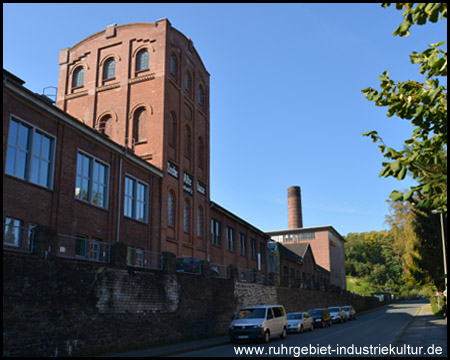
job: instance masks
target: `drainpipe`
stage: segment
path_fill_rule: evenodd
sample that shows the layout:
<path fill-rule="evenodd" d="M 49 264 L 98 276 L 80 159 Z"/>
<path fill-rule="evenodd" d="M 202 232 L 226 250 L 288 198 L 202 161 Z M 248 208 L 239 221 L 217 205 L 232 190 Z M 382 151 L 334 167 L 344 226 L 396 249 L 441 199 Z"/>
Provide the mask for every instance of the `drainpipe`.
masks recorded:
<path fill-rule="evenodd" d="M 119 159 L 119 174 L 118 193 L 118 204 L 117 213 L 118 211 L 117 220 L 116 243 L 118 243 L 120 239 L 120 228 L 121 208 L 121 188 L 122 168 L 122 156 L 120 156 Z M 125 149 L 123 155 L 124 156 L 126 156 L 127 151 L 127 147 L 125 145 Z"/>

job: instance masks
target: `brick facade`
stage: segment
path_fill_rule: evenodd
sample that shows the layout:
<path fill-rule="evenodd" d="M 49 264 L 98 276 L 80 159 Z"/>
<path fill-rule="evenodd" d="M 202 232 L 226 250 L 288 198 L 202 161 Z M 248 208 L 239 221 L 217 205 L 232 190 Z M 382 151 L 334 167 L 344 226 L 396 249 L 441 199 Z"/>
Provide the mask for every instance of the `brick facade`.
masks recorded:
<path fill-rule="evenodd" d="M 104 30 L 92 35 L 73 46 L 60 52 L 60 71 L 57 102 L 57 106 L 91 127 L 105 132 L 113 141 L 128 148 L 137 155 L 169 174 L 178 176 L 163 176 L 161 213 L 167 214 L 169 192 L 174 200 L 174 224 L 168 224 L 167 216 L 163 216 L 161 224 L 162 250 L 172 252 L 178 255 L 207 259 L 208 251 L 206 238 L 209 230 L 209 75 L 195 49 L 191 40 L 172 27 L 168 20 L 164 19 L 153 23 L 137 23 L 118 26 L 112 25 Z M 115 72 L 111 78 L 105 79 L 105 72 L 108 61 L 115 61 Z M 84 82 L 82 86 L 75 86 L 75 74 L 80 69 L 84 70 Z M 139 55 L 145 51 L 149 62 L 139 69 Z M 184 220 L 184 212 L 189 212 L 188 220 Z"/>
<path fill-rule="evenodd" d="M 35 184 L 31 181 L 9 174 L 4 169 L 3 184 L 3 213 L 5 217 L 20 219 L 25 229 L 32 224 L 50 226 L 59 233 L 74 236 L 79 235 L 109 243 L 120 241 L 130 246 L 153 251 L 160 251 L 161 193 L 161 184 L 162 172 L 158 169 L 122 147 L 66 114 L 18 84 L 7 80 L 3 95 L 3 167 L 5 167 L 7 152 L 13 152 L 8 146 L 8 136 L 12 121 L 28 126 L 36 132 L 44 133 L 53 139 L 53 151 L 50 171 L 52 180 L 48 187 Z M 79 153 L 100 162 L 106 167 L 107 178 L 105 206 L 99 206 L 92 201 L 76 198 L 77 162 Z M 122 191 L 125 187 L 125 177 L 137 179 L 147 185 L 147 215 L 145 221 L 140 221 L 124 215 Z M 27 142 L 36 142 L 31 134 Z"/>
<path fill-rule="evenodd" d="M 345 239 L 331 226 L 322 226 L 318 227 L 314 227 L 294 229 L 266 232 L 274 240 L 280 242 L 288 247 L 295 252 L 297 251 L 295 244 L 310 244 L 316 263 L 330 273 L 330 284 L 346 290 L 345 254 L 344 245 L 345 247 Z M 297 253 L 301 256 L 303 254 Z"/>

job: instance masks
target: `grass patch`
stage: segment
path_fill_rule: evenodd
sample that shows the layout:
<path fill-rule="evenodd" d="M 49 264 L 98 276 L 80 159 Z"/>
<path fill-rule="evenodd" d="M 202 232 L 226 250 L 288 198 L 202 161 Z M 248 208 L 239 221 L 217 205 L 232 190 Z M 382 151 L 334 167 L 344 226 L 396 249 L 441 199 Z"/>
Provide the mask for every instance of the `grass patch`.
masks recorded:
<path fill-rule="evenodd" d="M 356 278 L 349 276 L 347 276 L 347 290 L 355 293 L 358 294 L 366 296 L 371 296 L 372 293 L 380 292 L 384 291 L 382 286 L 376 285 L 375 285 L 362 278 Z"/>

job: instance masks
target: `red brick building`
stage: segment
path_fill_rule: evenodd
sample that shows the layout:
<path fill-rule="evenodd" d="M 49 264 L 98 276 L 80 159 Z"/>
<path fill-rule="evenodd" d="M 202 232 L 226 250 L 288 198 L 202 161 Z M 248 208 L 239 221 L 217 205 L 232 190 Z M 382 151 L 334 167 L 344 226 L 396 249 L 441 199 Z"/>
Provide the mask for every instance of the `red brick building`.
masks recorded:
<path fill-rule="evenodd" d="M 288 208 L 289 230 L 284 230 L 267 232 L 271 239 L 281 243 L 301 256 L 304 257 L 304 244 L 309 244 L 318 266 L 329 272 L 329 283 L 342 289 L 346 290 L 345 250 L 345 240 L 331 225 L 327 226 L 303 227 L 301 197 L 300 187 L 294 186 L 288 189 Z M 326 278 L 326 273 L 320 274 L 316 274 L 310 271 L 311 276 L 315 276 L 315 281 L 317 284 L 317 275 L 319 278 Z"/>
<path fill-rule="evenodd" d="M 3 190 L 4 248 L 27 251 L 32 245 L 31 229 L 36 225 L 47 226 L 58 233 L 58 256 L 85 258 L 107 262 L 109 245 L 121 243 L 128 247 L 128 264 L 145 266 L 152 262 L 151 255 L 169 251 L 179 257 L 205 259 L 223 274 L 229 264 L 233 266 L 239 279 L 245 281 L 264 281 L 267 276 L 269 236 L 221 206 L 210 201 L 210 151 L 209 75 L 191 40 L 173 27 L 166 18 L 152 23 L 137 23 L 111 26 L 60 52 L 59 61 L 60 71 L 56 107 L 45 97 L 32 93 L 23 86 L 24 82 L 4 70 L 3 115 Z M 305 254 L 300 265 L 296 256 L 285 256 L 282 261 L 294 278 L 303 271 L 313 274 L 316 270 L 313 257 Z M 293 220 L 296 225 L 302 222 L 301 208 Z M 313 243 L 313 251 L 320 265 L 324 255 L 317 254 Z M 292 203 L 298 208 L 299 199 Z"/>
<path fill-rule="evenodd" d="M 331 226 L 321 226 L 317 227 L 313 227 L 294 229 L 267 232 L 271 239 L 281 243 L 293 251 L 301 255 L 303 249 L 295 245 L 298 244 L 309 244 L 315 260 L 319 266 L 330 272 L 329 279 L 331 285 L 338 286 L 343 289 L 346 289 L 345 254 L 345 248 L 344 250 L 345 241 L 339 233 Z"/>
<path fill-rule="evenodd" d="M 21 231 L 7 245 L 13 249 L 26 251 L 29 246 L 27 242 L 28 233 L 36 224 L 50 227 L 63 236 L 91 240 L 88 244 L 77 250 L 80 256 L 92 250 L 97 257 L 102 243 L 122 242 L 129 246 L 160 253 L 161 187 L 162 171 L 108 138 L 59 109 L 46 99 L 27 90 L 20 79 L 4 70 L 3 77 L 3 208 L 4 223 L 10 231 Z M 73 241 L 68 241 L 58 249 L 69 256 L 75 251 Z M 128 196 L 133 190 L 136 194 L 140 191 L 143 196 Z M 128 211 L 119 211 L 125 205 Z M 125 192 L 125 197 L 118 195 Z"/>
<path fill-rule="evenodd" d="M 168 20 L 164 19 L 153 23 L 135 23 L 118 26 L 112 25 L 101 31 L 60 52 L 60 71 L 57 100 L 57 106 L 126 148 L 163 171 L 162 186 L 162 215 L 161 230 L 161 249 L 178 255 L 207 259 L 208 250 L 209 198 L 209 75 L 190 39 L 172 27 Z"/>

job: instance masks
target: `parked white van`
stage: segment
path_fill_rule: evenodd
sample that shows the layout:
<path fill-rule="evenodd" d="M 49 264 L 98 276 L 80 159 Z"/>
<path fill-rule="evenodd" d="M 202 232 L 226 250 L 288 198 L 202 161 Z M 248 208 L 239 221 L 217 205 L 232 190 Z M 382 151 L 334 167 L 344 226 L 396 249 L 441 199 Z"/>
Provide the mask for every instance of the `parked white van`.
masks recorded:
<path fill-rule="evenodd" d="M 238 310 L 229 327 L 229 333 L 230 341 L 234 343 L 240 340 L 247 340 L 262 339 L 265 343 L 269 342 L 271 337 L 280 336 L 283 340 L 287 334 L 287 319 L 285 310 L 282 305 L 266 305 L 262 306 L 245 307 Z"/>

